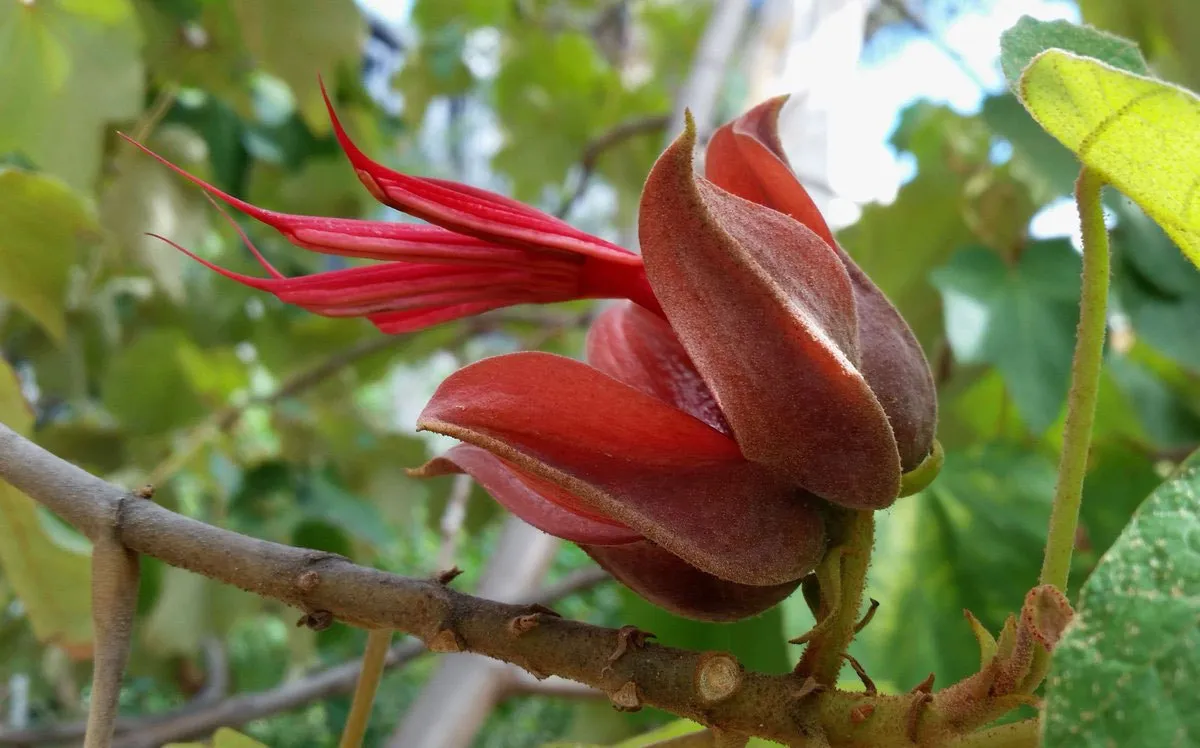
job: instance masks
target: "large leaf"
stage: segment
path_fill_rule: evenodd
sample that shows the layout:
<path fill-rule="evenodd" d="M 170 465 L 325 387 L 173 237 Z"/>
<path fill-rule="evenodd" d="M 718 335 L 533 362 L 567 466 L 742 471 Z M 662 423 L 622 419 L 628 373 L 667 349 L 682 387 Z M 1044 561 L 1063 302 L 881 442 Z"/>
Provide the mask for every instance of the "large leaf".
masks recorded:
<path fill-rule="evenodd" d="M 1054 463 L 1041 455 L 998 445 L 966 452 L 948 453 L 940 478 L 922 493 L 900 500 L 888 513 L 878 513 L 877 547 L 866 593 L 881 602 L 875 618 L 858 636 L 852 648 L 872 676 L 905 691 L 934 671 L 938 682 L 946 685 L 978 669 L 979 647 L 960 611 L 968 609 L 995 633 L 1006 615 L 1019 608 L 1030 584 L 1037 576 L 1055 477 Z"/>
<path fill-rule="evenodd" d="M 1101 60 L 1115 67 L 1139 74 L 1147 74 L 1146 63 L 1136 45 L 1132 42 L 1090 27 L 1077 25 L 1064 20 L 1042 21 L 1024 15 L 1014 26 L 1004 32 L 1001 37 L 1001 66 L 1010 87 L 1016 88 L 1022 73 L 1036 56 L 1049 49 L 1059 49 Z"/>
<path fill-rule="evenodd" d="M 1137 3 L 1126 0 L 1079 0 L 1079 5 L 1084 21 L 1134 40 L 1146 54 L 1159 76 L 1195 88 L 1200 86 L 1200 47 L 1194 43 L 1194 31 L 1200 27 L 1200 5 L 1191 0 L 1141 0 Z"/>
<path fill-rule="evenodd" d="M 69 269 L 75 261 L 80 240 L 87 233 L 97 230 L 90 210 L 73 191 L 57 179 L 20 170 L 0 169 L 0 268 L 0 297 L 11 301 L 35 319 L 57 340 L 65 335 L 65 309 Z"/>
<path fill-rule="evenodd" d="M 969 177 L 987 165 L 989 133 L 976 118 L 965 118 L 948 109 L 921 103 L 908 108 L 892 141 L 896 148 L 914 154 L 918 163 L 917 177 L 903 186 L 892 204 L 866 206 L 859 221 L 838 233 L 838 240 L 904 316 L 927 352 L 932 351 L 941 334 L 940 301 L 928 279 L 930 270 L 944 263 L 953 252 L 974 239 L 966 219 L 963 193 Z"/>
<path fill-rule="evenodd" d="M 1195 455 L 1151 495 L 1084 586 L 1075 620 L 1055 650 L 1046 691 L 1044 744 L 1064 748 L 1118 745 L 1127 748 L 1193 745 L 1200 736 L 1200 692 L 1195 686 L 1200 679 L 1200 455 Z"/>
<path fill-rule="evenodd" d="M 0 152 L 20 151 L 39 167 L 67 181 L 72 187 L 89 189 L 95 181 L 101 160 L 106 123 L 135 117 L 143 105 L 143 71 L 139 52 L 141 33 L 129 0 L 94 0 L 90 2 L 0 2 L 0 104 Z"/>
<path fill-rule="evenodd" d="M 1086 164 L 1135 201 L 1161 225 L 1193 262 L 1200 266 L 1200 205 L 1196 187 L 1200 177 L 1200 99 L 1187 90 L 1058 50 L 1050 50 L 1038 56 L 1021 77 L 1019 96 L 1036 120 Z"/>
<path fill-rule="evenodd" d="M 363 19 L 353 0 L 260 0 L 256 2 L 235 2 L 233 8 L 242 29 L 244 44 L 263 70 L 281 79 L 291 87 L 297 107 L 310 127 L 319 132 L 328 131 L 329 125 L 318 83 L 318 75 L 333 79 L 343 64 L 356 64 L 365 32 Z"/>
<path fill-rule="evenodd" d="M 991 363 L 1000 372 L 1022 418 L 1034 432 L 1041 433 L 1053 423 L 1065 401 L 1074 344 L 1081 265 L 1079 256 L 1065 239 L 1033 243 L 1025 249 L 1015 266 L 1007 265 L 999 255 L 982 247 L 969 247 L 958 252 L 946 266 L 934 272 L 933 281 L 943 295 L 948 339 L 958 361 L 966 364 Z"/>
<path fill-rule="evenodd" d="M 91 571 L 90 554 L 76 541 L 70 546 L 64 537 L 66 531 L 51 524 L 54 520 L 44 515 L 35 502 L 5 482 L 0 481 L 0 569 L 22 603 L 35 634 L 40 641 L 57 645 L 76 658 L 89 658 L 92 647 L 92 630 L 90 596 Z M 26 436 L 33 426 L 33 415 L 24 399 L 15 372 L 0 358 L 0 422 Z"/>

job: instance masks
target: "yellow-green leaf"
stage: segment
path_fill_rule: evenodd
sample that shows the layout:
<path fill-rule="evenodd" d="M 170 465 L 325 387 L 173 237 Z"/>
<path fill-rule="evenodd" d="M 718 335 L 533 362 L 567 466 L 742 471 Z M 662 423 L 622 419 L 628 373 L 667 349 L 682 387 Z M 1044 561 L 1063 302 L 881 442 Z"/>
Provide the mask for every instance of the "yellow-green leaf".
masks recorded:
<path fill-rule="evenodd" d="M 92 629 L 90 607 L 91 555 L 82 549 L 68 547 L 55 536 L 54 528 L 32 500 L 5 482 L 0 481 L 0 569 L 25 608 L 26 614 L 35 634 L 40 641 L 57 645 L 73 657 L 80 659 L 90 657 L 92 646 Z M 19 433 L 28 434 L 33 424 L 33 415 L 21 392 L 19 381 L 11 368 L 0 358 L 0 421 Z"/>
<path fill-rule="evenodd" d="M 1200 266 L 1200 100 L 1191 92 L 1164 82 L 1119 70 L 1096 60 L 1053 49 L 1036 57 L 1022 75 L 1019 92 L 1025 105 L 1042 126 L 1077 155 L 1083 163 L 1134 200 L 1161 225 L 1192 262 Z"/>
<path fill-rule="evenodd" d="M 50 177 L 14 169 L 0 169 L 0 269 L 0 299 L 11 301 L 36 320 L 57 340 L 65 335 L 64 304 L 70 267 L 76 259 L 78 242 L 83 235 L 96 230 L 94 218 L 82 200 L 64 184 Z"/>

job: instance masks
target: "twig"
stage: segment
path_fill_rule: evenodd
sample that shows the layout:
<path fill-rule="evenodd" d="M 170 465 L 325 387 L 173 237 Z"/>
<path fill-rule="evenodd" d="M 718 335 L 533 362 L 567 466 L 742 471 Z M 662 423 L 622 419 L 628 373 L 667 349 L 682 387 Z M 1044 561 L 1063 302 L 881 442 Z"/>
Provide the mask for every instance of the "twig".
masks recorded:
<path fill-rule="evenodd" d="M 584 147 L 579 164 L 579 175 L 574 187 L 555 212 L 557 218 L 566 218 L 577 203 L 587 191 L 593 177 L 600 158 L 606 151 L 636 136 L 661 131 L 667 124 L 669 115 L 663 114 L 636 118 L 621 123 L 591 140 Z"/>
<path fill-rule="evenodd" d="M 122 677 L 130 651 L 140 572 L 139 556 L 124 547 L 114 533 L 94 539 L 92 558 L 92 610 L 95 650 L 91 696 L 84 744 L 85 748 L 108 748 L 112 743 L 118 711 Z M 119 517 L 113 517 L 113 527 L 119 523 Z"/>
<path fill-rule="evenodd" d="M 972 82 L 982 90 L 986 92 L 990 89 L 974 70 L 965 58 L 929 27 L 925 20 L 921 18 L 907 5 L 906 0 L 881 0 L 882 4 L 893 10 L 902 20 L 928 39 L 931 44 L 962 71 Z"/>
<path fill-rule="evenodd" d="M 212 639 L 205 647 L 208 677 L 202 693 L 186 706 L 168 713 L 141 718 L 126 718 L 117 721 L 118 745 L 122 748 L 155 748 L 165 743 L 204 736 L 221 726 L 234 727 L 350 691 L 354 688 L 361 669 L 362 659 L 338 665 L 266 691 L 244 694 L 221 700 L 228 688 L 228 668 L 218 643 Z M 550 604 L 611 579 L 608 574 L 594 566 L 570 574 L 558 582 L 518 601 L 522 604 Z M 84 734 L 84 723 L 78 722 L 17 731 L 0 731 L 0 745 L 28 745 L 63 742 L 78 739 Z M 390 647 L 385 662 L 385 669 L 397 669 L 429 651 L 417 640 L 406 639 Z M 564 682 L 560 678 L 540 681 L 528 676 L 535 683 L 553 685 Z M 523 692 L 524 679 L 516 682 L 514 695 Z"/>
<path fill-rule="evenodd" d="M 457 547 L 467 510 L 467 505 L 471 492 L 472 480 L 468 474 L 454 476 L 449 496 L 439 524 L 441 539 L 436 562 L 435 571 L 450 569 L 454 564 Z"/>
<path fill-rule="evenodd" d="M 696 695 L 693 677 L 703 658 L 699 653 L 650 644 L 612 663 L 607 662 L 618 631 L 547 615 L 534 630 L 521 633 L 510 630 L 510 621 L 529 612 L 528 606 L 493 602 L 462 594 L 430 580 L 408 578 L 353 564 L 340 556 L 260 540 L 202 523 L 137 497 L 55 456 L 5 427 L 0 425 L 0 476 L 93 539 L 112 532 L 126 548 L 312 613 L 318 611 L 362 628 L 391 628 L 409 633 L 445 652 L 448 644 L 518 665 L 535 674 L 554 674 L 595 687 L 614 697 L 632 692 L 637 702 L 738 732 L 795 741 L 798 729 L 787 707 L 792 676 L 748 673 L 736 693 L 713 705 Z M 301 586 L 299 577 L 311 573 L 318 578 Z"/>
<path fill-rule="evenodd" d="M 352 700 L 351 709 L 339 743 L 339 748 L 360 748 L 367 729 L 376 692 L 384 671 L 392 634 L 391 630 L 375 629 L 368 632 L 368 638 L 359 675 Z"/>

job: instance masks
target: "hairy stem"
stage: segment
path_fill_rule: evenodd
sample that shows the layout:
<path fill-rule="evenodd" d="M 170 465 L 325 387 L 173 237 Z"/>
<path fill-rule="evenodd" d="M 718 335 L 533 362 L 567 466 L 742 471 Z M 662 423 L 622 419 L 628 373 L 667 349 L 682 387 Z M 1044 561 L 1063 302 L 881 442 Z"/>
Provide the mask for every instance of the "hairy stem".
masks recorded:
<path fill-rule="evenodd" d="M 376 692 L 384 671 L 392 636 L 391 629 L 370 629 L 369 632 L 361 669 L 354 693 L 350 712 L 339 743 L 339 748 L 359 748 L 365 735 Z"/>
<path fill-rule="evenodd" d="M 1059 470 L 1040 581 L 1065 591 L 1073 552 L 1097 399 L 1105 333 L 1110 261 L 1109 245 L 1101 201 L 1102 177 L 1086 168 L 1081 171 L 1076 186 L 1076 198 L 1081 220 L 1083 251 L 1083 265 L 1080 315 Z"/>
<path fill-rule="evenodd" d="M 1001 725 L 960 736 L 948 743 L 946 748 L 1036 748 L 1039 744 L 1039 721 L 1035 718 Z"/>
<path fill-rule="evenodd" d="M 812 677 L 820 684 L 835 685 L 843 663 L 843 654 L 854 637 L 866 583 L 866 576 L 874 541 L 874 513 L 870 511 L 854 511 L 847 514 L 840 564 L 840 591 L 836 608 L 829 612 L 828 623 L 818 622 L 822 628 L 809 642 L 796 669 L 797 673 Z"/>
<path fill-rule="evenodd" d="M 130 650 L 140 574 L 139 557 L 124 547 L 113 536 L 97 538 L 92 555 L 92 601 L 95 649 L 91 696 L 84 744 L 85 748 L 108 748 L 112 743 L 117 717 L 122 676 Z"/>

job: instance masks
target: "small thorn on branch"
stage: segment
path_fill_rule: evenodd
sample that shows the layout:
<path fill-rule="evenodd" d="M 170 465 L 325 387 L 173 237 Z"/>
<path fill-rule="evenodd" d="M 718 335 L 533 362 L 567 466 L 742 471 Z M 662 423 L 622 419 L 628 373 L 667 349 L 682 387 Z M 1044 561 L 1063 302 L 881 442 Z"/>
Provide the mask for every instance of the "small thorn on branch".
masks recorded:
<path fill-rule="evenodd" d="M 628 681 L 618 689 L 609 694 L 610 700 L 616 710 L 626 712 L 631 712 L 641 710 L 643 703 L 640 691 L 636 684 L 632 681 Z"/>
<path fill-rule="evenodd" d="M 303 615 L 297 622 L 296 627 L 305 627 L 318 632 L 328 629 L 335 620 L 333 613 L 327 610 L 318 610 Z"/>
<path fill-rule="evenodd" d="M 602 676 L 612 672 L 612 665 L 618 661 L 631 647 L 638 649 L 644 648 L 649 639 L 656 638 L 655 634 L 643 631 L 634 626 L 623 626 L 617 631 L 618 639 L 617 646 L 608 658 L 608 663 L 601 671 Z"/>
<path fill-rule="evenodd" d="M 519 636 L 539 626 L 541 613 L 536 612 L 526 615 L 518 616 L 510 620 L 508 628 L 510 632 L 517 636 Z"/>
<path fill-rule="evenodd" d="M 920 725 L 920 721 L 928 707 L 933 700 L 933 696 L 928 693 L 922 692 L 909 710 L 907 720 L 906 734 L 911 743 L 918 744 L 918 732 Z"/>
<path fill-rule="evenodd" d="M 821 684 L 812 676 L 808 676 L 798 689 L 795 690 L 791 695 L 794 700 L 800 700 L 812 694 L 825 690 L 825 686 Z"/>
<path fill-rule="evenodd" d="M 935 673 L 931 672 L 927 677 L 913 688 L 909 693 L 924 693 L 928 694 L 932 693 L 935 680 Z"/>
<path fill-rule="evenodd" d="M 447 585 L 463 573 L 463 570 L 455 565 L 448 569 L 438 572 L 434 577 L 435 582 L 442 585 Z"/>
<path fill-rule="evenodd" d="M 298 589 L 305 594 L 310 593 L 316 589 L 320 581 L 320 577 L 319 573 L 313 570 L 309 570 L 302 573 L 297 577 L 296 584 Z"/>
<path fill-rule="evenodd" d="M 150 484 L 147 484 L 133 491 L 133 495 L 139 498 L 148 500 L 153 498 L 156 490 L 154 485 Z"/>
<path fill-rule="evenodd" d="M 867 694 L 872 695 L 877 694 L 877 688 L 873 681 L 867 674 L 865 670 L 859 661 L 851 655 L 847 653 L 842 653 L 842 657 L 848 662 L 864 686 Z"/>
<path fill-rule="evenodd" d="M 880 603 L 875 599 L 871 597 L 869 607 L 867 611 L 856 625 L 853 632 L 858 635 L 871 621 L 875 615 Z"/>
<path fill-rule="evenodd" d="M 464 651 L 467 648 L 465 642 L 459 634 L 452 629 L 448 628 L 444 628 L 438 632 L 427 642 L 427 646 L 430 651 L 437 653 L 456 653 Z"/>
<path fill-rule="evenodd" d="M 876 707 L 872 704 L 863 704 L 853 708 L 850 713 L 850 719 L 855 724 L 863 724 L 874 712 Z"/>
<path fill-rule="evenodd" d="M 694 673 L 694 687 L 701 699 L 708 703 L 714 703 L 725 699 L 734 694 L 741 686 L 743 679 L 743 669 L 739 661 L 730 654 L 719 652 L 707 652 L 701 656 Z"/>

